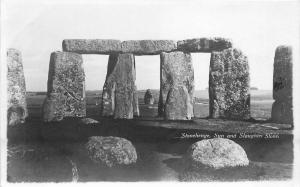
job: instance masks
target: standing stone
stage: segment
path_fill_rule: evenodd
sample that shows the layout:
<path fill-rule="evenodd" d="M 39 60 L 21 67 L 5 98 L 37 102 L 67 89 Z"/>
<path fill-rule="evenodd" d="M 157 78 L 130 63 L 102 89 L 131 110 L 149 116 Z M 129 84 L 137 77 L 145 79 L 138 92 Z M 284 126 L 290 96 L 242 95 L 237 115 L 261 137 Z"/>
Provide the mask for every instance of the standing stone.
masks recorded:
<path fill-rule="evenodd" d="M 210 63 L 209 82 L 209 96 L 210 100 L 209 111 L 211 118 L 222 118 L 242 120 L 243 119 L 250 119 L 250 91 L 249 84 L 250 84 L 248 60 L 246 56 L 243 55 L 241 51 L 237 49 L 232 48 L 219 52 L 212 52 L 211 57 Z"/>
<path fill-rule="evenodd" d="M 132 119 L 134 115 L 139 115 L 137 95 L 136 94 L 136 90 L 135 81 L 136 77 L 135 66 L 135 62 L 133 54 L 113 54 L 109 56 L 108 69 L 106 79 L 103 89 L 102 103 L 102 116 L 114 116 L 114 118 Z"/>
<path fill-rule="evenodd" d="M 26 90 L 25 79 L 23 70 L 22 59 L 20 51 L 19 51 L 15 49 L 8 49 L 7 54 L 7 66 L 8 70 L 7 75 L 7 108 L 7 115 L 8 125 L 16 125 L 25 122 L 25 119 L 28 115 L 26 99 Z"/>
<path fill-rule="evenodd" d="M 193 115 L 193 103 L 194 81 L 194 72 L 190 53 L 186 53 L 177 51 L 179 52 L 164 53 L 166 52 L 161 53 L 160 57 L 161 59 L 161 71 L 160 94 L 158 112 L 160 116 L 164 116 L 168 120 L 189 120 Z"/>
<path fill-rule="evenodd" d="M 44 102 L 43 109 L 43 117 L 44 121 L 48 122 L 55 121 L 59 121 L 66 117 L 82 117 L 86 116 L 86 110 L 85 87 L 85 73 L 84 73 L 82 56 L 79 54 L 67 52 L 54 52 L 51 54 L 50 61 L 48 79 L 48 85 L 47 96 Z"/>
<path fill-rule="evenodd" d="M 292 96 L 292 86 L 293 82 L 292 69 L 293 64 L 292 59 L 292 48 L 289 46 L 280 46 L 276 49 L 274 61 L 273 85 L 273 97 L 275 101 L 272 107 L 272 119 L 276 122 L 293 124 L 293 112 L 292 105 L 293 101 Z"/>
<path fill-rule="evenodd" d="M 150 89 L 147 89 L 144 96 L 144 103 L 148 105 L 151 104 L 149 105 L 153 105 L 155 100 L 153 95 Z"/>

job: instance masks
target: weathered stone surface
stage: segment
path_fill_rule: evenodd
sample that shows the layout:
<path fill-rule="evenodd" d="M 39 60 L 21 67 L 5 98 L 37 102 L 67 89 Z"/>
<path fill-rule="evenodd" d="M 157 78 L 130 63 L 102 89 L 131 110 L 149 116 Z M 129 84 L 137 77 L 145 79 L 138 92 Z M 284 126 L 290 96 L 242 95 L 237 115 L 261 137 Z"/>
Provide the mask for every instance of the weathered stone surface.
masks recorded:
<path fill-rule="evenodd" d="M 66 117 L 82 117 L 86 116 L 85 84 L 85 76 L 82 62 L 83 63 L 81 55 L 75 53 L 63 52 L 54 52 L 51 54 L 50 61 L 48 79 L 47 97 L 46 98 L 43 105 L 43 117 L 44 121 L 48 122 L 53 121 L 59 121 Z"/>
<path fill-rule="evenodd" d="M 144 96 L 144 104 L 150 104 L 150 105 L 154 104 L 155 100 L 152 93 L 150 89 L 147 89 Z"/>
<path fill-rule="evenodd" d="M 7 75 L 7 115 L 8 125 L 16 125 L 24 122 L 26 117 L 28 116 L 27 106 L 26 99 L 26 88 L 22 62 L 22 57 L 20 51 L 11 48 L 7 50 L 7 66 L 8 70 Z"/>
<path fill-rule="evenodd" d="M 293 124 L 293 109 L 292 104 L 293 106 L 292 100 L 281 101 L 276 99 L 272 106 L 272 111 L 271 113 L 272 119 L 274 122 L 281 123 Z"/>
<path fill-rule="evenodd" d="M 209 109 L 210 117 L 213 118 L 242 119 L 250 119 L 250 92 L 249 81 L 250 83 L 248 61 L 247 57 L 243 55 L 241 51 L 237 49 L 232 48 L 219 52 L 212 52 L 211 57 L 210 63 L 209 82 L 209 94 L 210 102 Z"/>
<path fill-rule="evenodd" d="M 205 167 L 209 168 L 218 169 L 229 167 L 245 166 L 249 165 L 249 161 L 246 153 L 242 147 L 233 141 L 228 139 L 220 138 L 215 138 L 213 139 L 207 139 L 199 141 L 191 145 L 187 152 L 185 157 L 187 161 L 192 167 L 199 168 Z"/>
<path fill-rule="evenodd" d="M 273 84 L 273 97 L 275 101 L 272 107 L 272 119 L 277 122 L 282 123 L 293 123 L 293 111 L 292 106 L 293 102 L 292 95 L 293 74 L 292 69 L 293 69 L 292 54 L 292 47 L 288 46 L 280 46 L 276 49 L 274 61 Z"/>
<path fill-rule="evenodd" d="M 121 165 L 127 165 L 135 163 L 137 159 L 136 149 L 135 148 L 130 141 L 123 138 L 108 136 L 110 137 L 93 136 L 95 137 L 90 137 L 88 142 L 86 145 L 89 157 L 96 163 L 97 163 L 110 167 Z"/>
<path fill-rule="evenodd" d="M 73 52 L 81 54 L 106 54 L 117 53 L 121 52 L 121 41 L 119 40 L 105 39 L 64 39 L 62 45 L 63 51 L 69 52 Z"/>
<path fill-rule="evenodd" d="M 193 109 L 189 106 L 193 107 L 194 78 L 194 73 L 191 56 L 189 53 L 186 53 L 177 51 L 177 52 L 166 53 L 162 52 L 160 56 L 161 60 L 161 73 L 160 94 L 158 110 L 159 115 L 165 117 L 165 119 L 173 119 L 173 113 L 172 108 L 176 106 L 180 106 L 180 103 L 184 102 L 188 102 L 187 107 L 183 106 L 187 111 L 180 110 L 174 112 L 179 115 L 175 118 L 184 120 L 189 119 L 193 116 Z M 165 110 L 167 102 L 168 102 L 168 110 Z M 181 111 L 181 115 L 177 113 Z M 172 112 L 168 114 L 165 112 Z M 187 92 L 182 90 L 187 90 Z M 167 100 L 168 94 L 169 96 Z"/>
<path fill-rule="evenodd" d="M 167 98 L 165 106 L 165 118 L 169 120 L 190 120 L 193 116 L 193 103 L 186 87 L 184 86 L 179 86 L 177 87 L 171 87 L 171 88 L 167 96 Z"/>
<path fill-rule="evenodd" d="M 197 38 L 193 39 L 183 40 L 177 42 L 177 49 L 181 51 L 192 52 L 204 52 L 221 51 L 232 47 L 232 43 L 229 39 L 221 38 Z"/>
<path fill-rule="evenodd" d="M 121 45 L 122 51 L 124 53 L 132 53 L 136 55 L 154 55 L 159 54 L 162 52 L 167 52 L 172 51 L 176 49 L 176 44 L 174 41 L 170 40 L 131 40 L 127 41 L 123 41 Z"/>
<path fill-rule="evenodd" d="M 134 114 L 138 116 L 138 101 L 136 96 L 135 75 L 136 74 L 135 69 L 135 62 L 133 54 L 115 54 L 109 56 L 108 68 L 106 80 L 103 88 L 102 103 L 102 116 L 114 116 L 114 118 L 132 119 Z"/>

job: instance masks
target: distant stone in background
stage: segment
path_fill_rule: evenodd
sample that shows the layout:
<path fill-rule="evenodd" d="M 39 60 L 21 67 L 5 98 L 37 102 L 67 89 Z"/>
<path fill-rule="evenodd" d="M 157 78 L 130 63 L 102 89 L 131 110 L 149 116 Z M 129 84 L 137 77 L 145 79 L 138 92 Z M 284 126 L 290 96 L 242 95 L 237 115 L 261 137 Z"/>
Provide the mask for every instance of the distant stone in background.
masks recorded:
<path fill-rule="evenodd" d="M 250 89 L 249 85 L 250 83 L 249 70 L 248 59 L 240 50 L 233 48 L 218 52 L 212 52 L 211 57 L 210 63 L 209 82 L 209 95 L 210 103 L 209 108 L 210 118 L 221 118 L 234 119 L 241 120 L 250 118 Z"/>
<path fill-rule="evenodd" d="M 192 63 L 191 54 L 177 51 L 179 52 L 173 52 L 167 53 L 163 52 L 160 56 L 161 60 L 161 83 L 159 103 L 158 110 L 159 115 L 164 117 L 168 120 L 190 120 L 193 116 L 193 104 L 194 82 L 194 72 Z M 172 110 L 176 108 L 176 112 Z"/>
<path fill-rule="evenodd" d="M 136 95 L 136 90 L 135 81 L 136 77 L 135 62 L 133 54 L 114 54 L 109 56 L 108 68 L 107 73 L 106 80 L 103 88 L 102 103 L 102 116 L 114 116 L 114 118 L 127 119 L 132 119 L 134 115 L 138 116 L 139 114 L 138 105 L 138 101 Z"/>
<path fill-rule="evenodd" d="M 154 104 L 155 100 L 153 95 L 150 89 L 147 89 L 144 96 L 144 103 L 149 105 L 150 103 L 150 105 Z"/>
<path fill-rule="evenodd" d="M 91 124 L 97 124 L 100 122 L 91 118 L 82 118 L 80 121 L 84 124 L 90 125 Z"/>
<path fill-rule="evenodd" d="M 233 141 L 228 139 L 222 138 L 215 138 L 211 139 L 205 139 L 197 142 L 191 145 L 188 150 L 185 156 L 187 163 L 191 166 L 195 168 L 205 168 L 205 167 L 209 168 L 218 169 L 229 167 L 245 166 L 249 165 L 249 161 L 246 153 L 242 147 Z"/>
<path fill-rule="evenodd" d="M 108 136 L 110 137 L 95 136 L 91 137 L 90 137 L 88 142 L 86 145 L 89 157 L 96 163 L 97 163 L 101 164 L 105 166 L 112 167 L 120 165 L 127 165 L 135 163 L 137 159 L 137 155 L 135 147 L 132 144 L 129 140 L 123 138 Z"/>
<path fill-rule="evenodd" d="M 292 53 L 292 46 L 280 46 L 276 49 L 274 61 L 273 84 L 273 97 L 275 101 L 272 107 L 272 120 L 279 123 L 286 123 L 293 124 L 293 104 L 292 93 L 293 75 L 292 68 L 293 70 Z"/>
<path fill-rule="evenodd" d="M 11 48 L 7 50 L 7 66 L 8 70 L 7 75 L 7 120 L 9 126 L 17 125 L 25 122 L 25 118 L 29 115 L 28 114 L 26 99 L 26 87 L 24 74 L 23 69 L 21 52 L 15 49 Z"/>
<path fill-rule="evenodd" d="M 197 38 L 193 39 L 183 40 L 177 42 L 177 49 L 181 51 L 192 52 L 204 52 L 221 51 L 232 47 L 232 43 L 229 39 L 221 38 Z"/>
<path fill-rule="evenodd" d="M 86 116 L 86 110 L 85 87 L 85 73 L 84 73 L 82 56 L 79 54 L 67 52 L 54 52 L 51 54 L 50 61 L 48 79 L 48 83 L 47 96 L 44 102 L 43 107 L 43 118 L 45 122 L 58 121 L 62 120 L 65 117 L 82 117 Z"/>

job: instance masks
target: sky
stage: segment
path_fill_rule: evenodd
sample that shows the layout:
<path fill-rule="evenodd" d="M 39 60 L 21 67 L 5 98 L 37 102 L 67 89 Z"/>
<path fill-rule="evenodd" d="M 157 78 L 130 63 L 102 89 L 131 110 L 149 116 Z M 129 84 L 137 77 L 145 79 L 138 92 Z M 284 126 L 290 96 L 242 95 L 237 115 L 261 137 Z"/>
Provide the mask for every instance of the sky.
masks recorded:
<path fill-rule="evenodd" d="M 27 91 L 46 91 L 49 63 L 51 52 L 62 50 L 61 45 L 63 39 L 112 39 L 127 40 L 150 39 L 165 39 L 178 40 L 205 37 L 221 37 L 230 38 L 233 42 L 234 47 L 241 49 L 249 59 L 251 86 L 257 87 L 264 90 L 272 90 L 272 85 L 274 56 L 276 47 L 280 45 L 298 46 L 299 28 L 298 2 L 294 1 L 195 1 L 164 0 L 144 1 L 123 0 L 99 1 L 63 0 L 56 1 L 36 0 L 19 1 L 15 0 L 4 0 L 2 9 L 3 39 L 2 43 L 5 48 L 16 48 L 22 52 L 23 62 Z M 136 56 L 137 89 L 159 89 L 159 59 L 159 55 L 152 56 Z M 108 55 L 83 55 L 86 78 L 86 90 L 102 89 L 105 80 Z M 208 78 L 210 53 L 193 53 L 192 57 L 195 74 L 195 89 L 204 89 L 208 87 Z"/>

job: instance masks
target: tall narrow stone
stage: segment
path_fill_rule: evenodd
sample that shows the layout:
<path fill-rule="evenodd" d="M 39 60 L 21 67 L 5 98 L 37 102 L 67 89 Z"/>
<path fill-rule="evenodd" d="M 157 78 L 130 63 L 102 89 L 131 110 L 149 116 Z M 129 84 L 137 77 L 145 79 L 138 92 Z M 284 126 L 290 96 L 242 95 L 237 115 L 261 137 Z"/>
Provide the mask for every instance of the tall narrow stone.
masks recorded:
<path fill-rule="evenodd" d="M 82 56 L 79 54 L 67 52 L 54 52 L 51 54 L 50 61 L 48 79 L 47 97 L 44 102 L 43 109 L 43 117 L 44 121 L 48 122 L 55 121 L 59 121 L 66 117 L 82 117 L 86 116 L 86 110 L 85 87 L 85 73 L 84 73 Z"/>
<path fill-rule="evenodd" d="M 289 46 L 280 46 L 276 49 L 274 61 L 273 84 L 273 97 L 275 101 L 272 107 L 272 112 L 271 116 L 274 121 L 280 123 L 286 123 L 293 124 L 293 111 L 292 102 L 293 104 L 292 93 L 293 75 L 292 68 L 293 64 L 292 59 L 292 48 Z"/>
<path fill-rule="evenodd" d="M 17 125 L 21 123 L 25 122 L 25 119 L 28 115 L 26 99 L 26 90 L 25 79 L 23 69 L 21 52 L 15 49 L 8 49 L 7 52 L 7 66 L 8 70 L 7 75 L 7 87 L 7 116 L 8 124 L 9 126 L 13 125 Z"/>
<path fill-rule="evenodd" d="M 116 118 L 125 119 L 132 119 L 134 115 L 137 116 L 139 115 L 138 102 L 135 83 L 136 76 L 134 55 L 132 54 L 113 54 L 109 56 L 109 59 L 106 80 L 103 88 L 102 103 L 102 116 L 113 116 L 116 120 Z"/>
<path fill-rule="evenodd" d="M 158 111 L 159 115 L 163 117 L 168 120 L 190 120 L 193 116 L 193 103 L 194 81 L 194 72 L 190 53 L 186 53 L 177 51 L 179 52 L 173 52 L 167 53 L 163 52 L 160 56 L 161 62 L 161 68 L 160 91 L 159 106 Z"/>
<path fill-rule="evenodd" d="M 212 52 L 211 57 L 210 63 L 209 82 L 209 97 L 210 101 L 209 112 L 211 118 L 221 118 L 234 119 L 241 120 L 250 118 L 250 93 L 249 84 L 250 84 L 248 60 L 246 56 L 242 54 L 240 50 L 234 48 L 230 48 L 219 52 Z"/>

